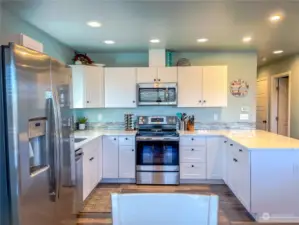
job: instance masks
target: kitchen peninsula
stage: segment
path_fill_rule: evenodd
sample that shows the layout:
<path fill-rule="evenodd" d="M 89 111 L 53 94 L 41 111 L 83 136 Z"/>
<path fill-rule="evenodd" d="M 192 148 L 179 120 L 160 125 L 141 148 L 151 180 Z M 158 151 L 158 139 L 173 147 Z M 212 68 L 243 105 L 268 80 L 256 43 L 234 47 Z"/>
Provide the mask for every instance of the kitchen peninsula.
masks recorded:
<path fill-rule="evenodd" d="M 185 131 L 180 131 L 180 183 L 200 184 L 205 183 L 225 183 L 232 191 L 252 216 L 259 222 L 299 222 L 299 198 L 296 193 L 299 186 L 299 140 L 294 139 L 259 130 L 198 130 L 193 132 Z M 75 138 L 87 138 L 83 141 L 75 144 L 75 149 L 82 148 L 84 152 L 90 152 L 90 148 L 94 147 L 97 165 L 92 170 L 88 165 L 90 153 L 84 155 L 87 159 L 84 164 L 83 175 L 87 180 L 96 173 L 95 181 L 87 189 L 85 184 L 84 199 L 89 195 L 98 182 L 135 183 L 135 132 L 130 132 L 118 130 L 92 130 L 75 132 Z"/>

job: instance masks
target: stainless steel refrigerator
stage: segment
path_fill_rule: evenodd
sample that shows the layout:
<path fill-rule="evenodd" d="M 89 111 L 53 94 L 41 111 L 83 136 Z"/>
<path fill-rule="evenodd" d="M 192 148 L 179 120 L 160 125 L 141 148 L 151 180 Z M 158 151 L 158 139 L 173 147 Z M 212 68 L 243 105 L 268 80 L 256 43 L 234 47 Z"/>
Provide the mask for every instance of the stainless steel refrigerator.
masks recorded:
<path fill-rule="evenodd" d="M 1 183 L 1 211 L 6 213 L 1 216 L 0 225 L 46 225 L 75 224 L 76 218 L 76 212 L 74 207 L 75 195 L 75 177 L 74 140 L 72 130 L 72 113 L 70 109 L 70 92 L 71 70 L 65 65 L 46 55 L 10 42 L 9 46 L 1 46 L 1 53 L 0 112 L 0 131 Z"/>

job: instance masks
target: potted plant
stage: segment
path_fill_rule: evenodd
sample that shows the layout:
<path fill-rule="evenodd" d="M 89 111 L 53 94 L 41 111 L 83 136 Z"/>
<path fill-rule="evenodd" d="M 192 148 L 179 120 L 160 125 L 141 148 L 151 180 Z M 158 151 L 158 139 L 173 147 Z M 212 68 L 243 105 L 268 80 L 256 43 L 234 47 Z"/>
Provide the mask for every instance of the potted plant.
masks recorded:
<path fill-rule="evenodd" d="M 79 130 L 85 130 L 86 127 L 86 123 L 88 119 L 85 117 L 80 117 L 76 119 L 78 120 L 77 121 L 79 124 Z"/>

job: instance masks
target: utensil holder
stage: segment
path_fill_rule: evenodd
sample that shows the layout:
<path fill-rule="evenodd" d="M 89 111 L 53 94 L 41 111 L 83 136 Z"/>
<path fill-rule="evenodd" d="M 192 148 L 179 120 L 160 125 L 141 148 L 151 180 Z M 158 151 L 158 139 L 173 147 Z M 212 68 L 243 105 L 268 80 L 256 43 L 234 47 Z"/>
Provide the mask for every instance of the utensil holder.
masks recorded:
<path fill-rule="evenodd" d="M 184 121 L 180 121 L 180 130 L 183 131 L 185 130 L 185 122 Z"/>

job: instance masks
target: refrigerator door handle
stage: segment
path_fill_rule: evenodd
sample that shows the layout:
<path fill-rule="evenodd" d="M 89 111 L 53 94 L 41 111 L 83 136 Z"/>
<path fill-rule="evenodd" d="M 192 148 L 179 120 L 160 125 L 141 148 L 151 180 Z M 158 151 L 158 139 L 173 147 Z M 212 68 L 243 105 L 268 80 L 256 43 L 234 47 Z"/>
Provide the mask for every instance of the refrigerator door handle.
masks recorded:
<path fill-rule="evenodd" d="M 62 127 L 61 114 L 59 101 L 57 92 L 55 91 L 57 90 L 53 90 L 53 95 L 54 103 L 56 111 L 56 116 L 57 122 L 56 131 L 57 135 L 56 135 L 58 146 L 57 150 L 58 160 L 58 174 L 57 179 L 58 183 L 57 188 L 57 197 L 60 198 L 60 194 L 62 170 L 62 152 L 63 148 L 62 131 Z"/>

